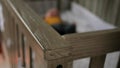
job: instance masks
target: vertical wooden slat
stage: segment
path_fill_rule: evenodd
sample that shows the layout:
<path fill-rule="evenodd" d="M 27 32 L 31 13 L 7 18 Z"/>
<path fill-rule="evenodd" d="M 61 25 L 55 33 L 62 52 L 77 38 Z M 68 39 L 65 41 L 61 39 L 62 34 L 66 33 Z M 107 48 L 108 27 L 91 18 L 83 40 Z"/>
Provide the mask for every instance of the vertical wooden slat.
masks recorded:
<path fill-rule="evenodd" d="M 104 68 L 104 66 L 106 55 L 101 55 L 103 56 L 99 56 L 93 57 L 91 58 L 90 67 L 91 68 Z"/>
<path fill-rule="evenodd" d="M 120 0 L 94 0 L 96 1 L 90 0 L 84 0 L 84 3 L 82 0 L 78 0 L 81 2 L 78 4 L 82 4 L 81 5 L 89 10 L 94 13 L 101 18 L 108 22 L 112 24 L 115 24 L 116 22 L 117 21 L 119 21 L 120 20 L 119 16 L 119 12 Z M 75 1 L 78 3 L 78 1 L 76 0 Z M 117 22 L 118 24 L 120 22 Z"/>
<path fill-rule="evenodd" d="M 25 66 L 26 68 L 30 68 L 30 61 L 31 63 L 30 58 L 30 45 L 29 47 L 30 43 L 28 40 L 28 38 L 25 34 L 24 42 L 25 40 Z"/>
<path fill-rule="evenodd" d="M 71 60 L 70 62 L 68 58 L 61 58 L 59 59 L 48 61 L 48 68 L 72 68 L 73 66 L 73 62 Z"/>
<path fill-rule="evenodd" d="M 71 7 L 71 2 L 74 0 L 57 0 L 57 6 L 60 11 L 62 11 L 69 10 Z"/>
<path fill-rule="evenodd" d="M 17 38 L 16 34 L 17 36 L 16 31 L 16 24 L 14 23 L 16 23 L 15 19 L 12 15 L 10 16 L 14 18 L 12 19 L 13 21 L 12 20 L 13 26 L 13 30 L 12 28 L 13 35 L 12 40 L 13 38 L 12 50 L 13 50 L 12 54 L 13 52 L 13 60 L 15 63 L 13 63 L 14 65 L 14 68 L 18 67 L 16 66 L 18 65 L 14 64 L 18 62 L 17 61 L 18 57 L 16 56 L 18 56 L 17 51 Z"/>
<path fill-rule="evenodd" d="M 112 6 L 113 10 L 111 14 L 112 14 L 111 17 L 111 21 L 109 21 L 113 24 L 115 24 L 116 20 L 118 16 L 117 12 L 118 14 L 119 12 L 120 0 L 116 0 L 112 3 L 114 3 Z"/>
<path fill-rule="evenodd" d="M 97 4 L 98 0 L 93 0 L 92 7 L 94 8 L 91 8 L 91 11 L 94 13 L 96 13 L 97 9 Z"/>
<path fill-rule="evenodd" d="M 120 27 L 120 0 L 119 2 L 119 6 L 116 19 L 115 25 Z"/>
<path fill-rule="evenodd" d="M 1 0 L 2 5 L 4 18 L 4 22 L 5 30 L 3 34 L 4 40 L 4 42 L 6 42 L 5 44 L 7 48 L 7 50 L 9 53 L 8 52 L 9 59 L 11 64 L 10 64 L 12 68 L 11 54 L 11 52 L 9 46 L 7 46 L 7 42 L 8 38 L 10 38 L 10 33 L 9 28 L 10 30 L 10 25 L 11 21 L 10 23 L 9 18 L 11 18 L 9 15 L 8 9 L 7 8 L 3 3 Z"/>
<path fill-rule="evenodd" d="M 120 68 L 120 56 L 119 59 L 118 63 L 117 68 Z"/>
<path fill-rule="evenodd" d="M 91 6 L 90 5 L 91 0 L 87 0 L 89 1 L 85 1 L 85 7 L 88 9 L 90 9 Z"/>
<path fill-rule="evenodd" d="M 11 17 L 9 18 L 9 22 L 7 22 L 11 24 L 9 25 L 10 37 L 9 35 L 11 43 L 10 46 L 10 50 L 11 54 L 10 55 L 12 63 L 12 67 L 14 68 L 14 63 L 13 63 L 15 59 L 14 54 L 15 54 L 14 51 L 15 53 L 14 48 L 15 42 L 13 42 L 14 40 L 14 30 L 13 26 L 14 28 L 13 18 Z"/>
<path fill-rule="evenodd" d="M 70 68 L 73 68 L 73 61 L 69 62 L 68 61 L 68 66 L 66 67 Z"/>
<path fill-rule="evenodd" d="M 102 13 L 102 17 L 105 21 L 106 17 L 106 13 L 107 9 L 108 0 L 104 0 L 103 9 L 101 12 Z"/>
<path fill-rule="evenodd" d="M 57 6 L 58 10 L 61 10 L 61 0 L 57 0 Z"/>
<path fill-rule="evenodd" d="M 84 5 L 84 0 L 79 0 L 76 2 L 81 4 L 79 5 Z"/>

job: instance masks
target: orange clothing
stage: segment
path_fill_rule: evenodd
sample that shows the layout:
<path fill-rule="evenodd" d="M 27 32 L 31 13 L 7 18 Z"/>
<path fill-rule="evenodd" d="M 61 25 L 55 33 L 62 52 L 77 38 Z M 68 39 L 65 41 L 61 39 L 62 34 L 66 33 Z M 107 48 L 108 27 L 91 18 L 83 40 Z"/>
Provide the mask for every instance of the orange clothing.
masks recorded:
<path fill-rule="evenodd" d="M 62 22 L 60 18 L 61 17 L 56 17 L 58 16 L 54 17 L 49 17 L 45 18 L 45 23 L 46 21 L 49 25 L 60 24 Z"/>

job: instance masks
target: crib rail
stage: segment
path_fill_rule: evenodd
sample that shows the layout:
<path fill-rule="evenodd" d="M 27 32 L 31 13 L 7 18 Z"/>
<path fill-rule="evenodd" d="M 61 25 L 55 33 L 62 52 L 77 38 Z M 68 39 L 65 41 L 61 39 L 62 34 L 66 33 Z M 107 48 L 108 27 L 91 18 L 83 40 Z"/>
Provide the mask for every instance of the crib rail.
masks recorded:
<path fill-rule="evenodd" d="M 83 58 L 87 57 L 91 57 L 91 62 L 89 66 L 89 68 L 103 68 L 106 56 L 106 54 L 111 52 L 118 51 L 120 50 L 120 38 L 119 33 L 120 35 L 120 29 L 115 29 L 102 31 L 98 31 L 85 33 L 80 33 L 65 35 L 62 36 L 57 33 L 56 31 L 43 21 L 41 17 L 36 14 L 24 1 L 20 0 L 1 0 L 2 6 L 3 6 L 3 10 L 5 21 L 5 32 L 3 33 L 4 35 L 4 41 L 7 46 L 6 46 L 8 49 L 9 57 L 11 64 L 11 68 L 19 68 L 19 66 L 21 66 L 25 68 L 72 68 L 73 62 L 74 60 Z M 120 65 L 119 62 L 118 65 Z"/>

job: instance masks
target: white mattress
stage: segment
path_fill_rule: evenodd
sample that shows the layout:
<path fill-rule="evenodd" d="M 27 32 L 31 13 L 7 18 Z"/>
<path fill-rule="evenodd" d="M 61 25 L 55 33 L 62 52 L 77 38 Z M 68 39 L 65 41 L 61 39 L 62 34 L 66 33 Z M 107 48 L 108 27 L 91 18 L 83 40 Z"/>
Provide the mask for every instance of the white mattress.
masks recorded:
<path fill-rule="evenodd" d="M 94 31 L 101 30 L 112 29 L 116 28 L 116 27 L 110 24 L 109 24 L 98 17 L 93 14 L 89 11 L 81 6 L 75 3 L 72 3 L 72 9 L 69 11 L 67 11 L 61 14 L 61 18 L 65 21 L 69 22 L 70 23 L 76 23 L 77 27 L 77 32 L 83 32 Z"/>

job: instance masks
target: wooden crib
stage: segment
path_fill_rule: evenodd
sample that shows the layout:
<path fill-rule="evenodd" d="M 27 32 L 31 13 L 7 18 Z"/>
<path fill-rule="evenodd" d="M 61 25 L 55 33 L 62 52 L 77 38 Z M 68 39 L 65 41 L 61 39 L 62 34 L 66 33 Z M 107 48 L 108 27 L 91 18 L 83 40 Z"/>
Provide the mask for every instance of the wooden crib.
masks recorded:
<path fill-rule="evenodd" d="M 4 33 L 3 31 L 4 39 L 4 43 L 5 43 L 8 50 L 10 62 L 11 64 L 11 68 L 21 68 L 19 67 L 28 68 L 72 68 L 73 66 L 73 61 L 75 60 L 84 58 L 89 57 L 91 58 L 89 66 L 89 68 L 103 68 L 104 66 L 105 61 L 106 57 L 107 54 L 112 52 L 119 51 L 120 49 L 120 30 L 119 28 L 108 30 L 97 31 L 91 32 L 82 33 L 78 33 L 63 35 L 62 36 L 55 31 L 52 27 L 45 23 L 44 22 L 42 18 L 25 2 L 21 0 L 1 0 L 2 5 L 3 9 L 5 23 L 4 21 L 5 29 Z M 117 68 L 120 68 L 120 60 L 119 60 Z"/>

